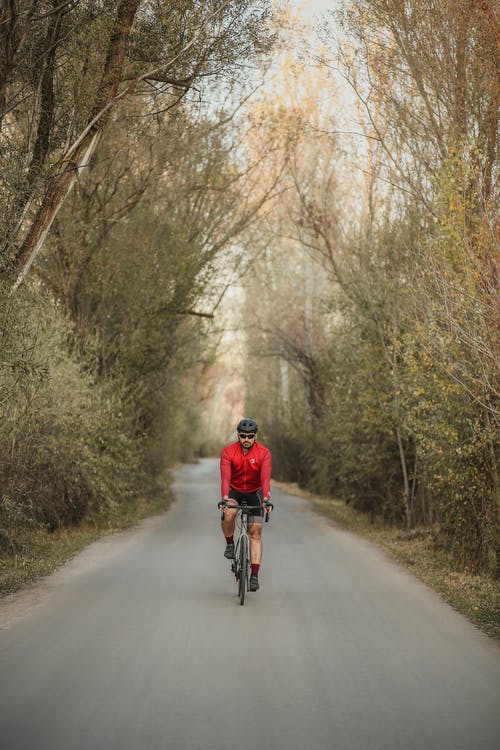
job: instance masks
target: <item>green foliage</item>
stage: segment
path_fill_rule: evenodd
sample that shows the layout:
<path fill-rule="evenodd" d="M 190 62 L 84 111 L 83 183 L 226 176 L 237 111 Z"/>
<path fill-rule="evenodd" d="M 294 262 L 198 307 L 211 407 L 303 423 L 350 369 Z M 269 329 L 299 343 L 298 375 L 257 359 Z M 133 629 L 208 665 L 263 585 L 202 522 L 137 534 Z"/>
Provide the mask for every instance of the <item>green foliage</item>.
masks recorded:
<path fill-rule="evenodd" d="M 272 451 L 273 469 L 273 477 L 278 480 L 296 482 L 305 487 L 311 480 L 310 465 L 308 451 L 312 444 L 312 435 L 308 427 L 302 424 L 281 421 L 275 417 L 265 428 L 260 438 Z M 259 413 L 259 409 L 255 409 L 251 412 Z"/>
<path fill-rule="evenodd" d="M 343 323 L 332 329 L 330 349 L 322 354 L 322 359 L 315 371 L 321 375 L 315 386 L 322 394 L 321 403 L 314 416 L 304 404 L 302 426 L 288 429 L 288 425 L 276 425 L 274 429 L 273 449 L 280 478 L 295 481 L 316 492 L 340 498 L 362 511 L 400 521 L 404 514 L 401 490 L 401 468 L 391 418 L 391 385 L 387 366 L 381 348 L 369 338 L 360 326 Z"/>
<path fill-rule="evenodd" d="M 97 384 L 93 373 L 85 368 L 72 349 L 73 329 L 58 308 L 36 289 L 27 290 L 13 299 L 2 288 L 1 328 L 5 331 L 3 356 L 0 367 L 2 401 L 0 482 L 2 486 L 2 545 L 12 550 L 22 538 L 21 527 L 29 528 L 37 525 L 54 530 L 98 515 L 106 517 L 123 511 L 124 506 L 133 502 L 140 478 L 141 446 L 132 440 L 130 419 L 124 411 L 118 383 Z"/>
<path fill-rule="evenodd" d="M 436 350 L 431 353 L 415 347 L 415 340 L 405 339 L 405 423 L 416 444 L 420 481 L 424 481 L 433 498 L 435 518 L 439 525 L 439 542 L 453 554 L 459 567 L 495 572 L 497 563 L 496 557 L 499 543 L 495 493 L 498 458 L 494 424 L 488 413 L 478 409 L 473 397 L 460 383 L 450 377 L 443 365 L 446 361 L 450 367 L 458 355 L 456 339 L 442 334 L 440 360 L 435 360 Z"/>

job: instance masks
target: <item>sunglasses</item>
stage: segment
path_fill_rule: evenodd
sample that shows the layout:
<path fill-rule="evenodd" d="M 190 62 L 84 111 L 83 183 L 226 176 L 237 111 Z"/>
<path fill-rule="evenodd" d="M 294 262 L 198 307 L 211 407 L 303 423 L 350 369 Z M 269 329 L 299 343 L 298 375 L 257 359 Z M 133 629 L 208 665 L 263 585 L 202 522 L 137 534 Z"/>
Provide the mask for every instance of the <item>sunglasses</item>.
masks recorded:
<path fill-rule="evenodd" d="M 246 439 L 251 439 L 255 438 L 255 433 L 239 433 L 239 438 Z"/>

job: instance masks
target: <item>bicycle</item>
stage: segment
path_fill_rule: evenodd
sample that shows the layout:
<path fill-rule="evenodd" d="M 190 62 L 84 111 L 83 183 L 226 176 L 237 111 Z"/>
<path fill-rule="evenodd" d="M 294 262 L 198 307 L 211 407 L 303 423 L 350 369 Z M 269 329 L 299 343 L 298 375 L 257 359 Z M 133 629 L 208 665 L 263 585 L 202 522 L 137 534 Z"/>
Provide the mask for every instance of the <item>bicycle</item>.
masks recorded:
<path fill-rule="evenodd" d="M 219 503 L 222 513 L 222 521 L 224 518 L 224 512 L 226 508 L 232 508 L 237 510 L 236 519 L 236 523 L 239 534 L 235 546 L 235 553 L 234 557 L 231 561 L 231 571 L 235 576 L 237 582 L 240 605 L 244 605 L 246 591 L 248 590 L 251 565 L 249 551 L 248 518 L 253 510 L 261 509 L 264 506 L 250 506 L 243 500 L 240 505 L 230 504 L 226 502 Z M 269 522 L 269 508 L 275 507 L 270 503 L 265 503 L 265 522 Z"/>

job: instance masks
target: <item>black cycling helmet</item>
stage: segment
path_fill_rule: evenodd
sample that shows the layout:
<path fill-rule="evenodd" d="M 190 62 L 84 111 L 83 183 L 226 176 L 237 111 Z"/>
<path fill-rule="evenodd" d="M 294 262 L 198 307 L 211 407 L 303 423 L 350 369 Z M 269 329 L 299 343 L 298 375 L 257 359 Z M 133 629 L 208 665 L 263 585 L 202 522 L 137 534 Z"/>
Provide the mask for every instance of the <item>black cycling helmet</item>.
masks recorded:
<path fill-rule="evenodd" d="M 247 418 L 244 418 L 238 423 L 237 428 L 237 432 L 258 432 L 258 426 L 255 420 Z"/>

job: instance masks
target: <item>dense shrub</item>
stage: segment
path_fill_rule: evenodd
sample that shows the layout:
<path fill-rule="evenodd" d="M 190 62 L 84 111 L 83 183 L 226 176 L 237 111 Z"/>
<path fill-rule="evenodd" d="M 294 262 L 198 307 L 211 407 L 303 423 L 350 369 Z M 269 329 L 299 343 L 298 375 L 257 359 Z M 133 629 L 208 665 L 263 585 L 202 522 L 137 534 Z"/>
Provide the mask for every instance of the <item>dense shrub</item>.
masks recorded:
<path fill-rule="evenodd" d="M 2 488 L 2 534 L 0 544 L 5 548 L 13 548 L 20 528 L 38 525 L 52 530 L 98 516 L 121 513 L 126 505 L 132 503 L 140 481 L 141 446 L 132 433 L 130 417 L 124 409 L 118 382 L 98 382 L 91 368 L 72 349 L 73 329 L 58 308 L 37 289 L 25 289 L 16 296 L 9 297 L 4 287 L 0 311 L 3 347 L 0 368 L 1 417 L 0 438 L 0 480 Z"/>

